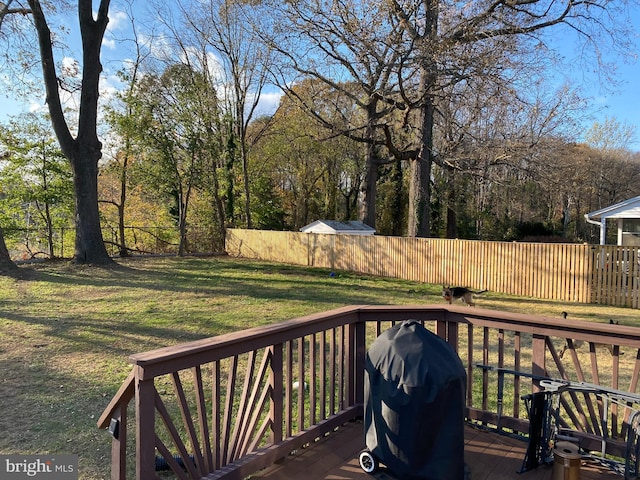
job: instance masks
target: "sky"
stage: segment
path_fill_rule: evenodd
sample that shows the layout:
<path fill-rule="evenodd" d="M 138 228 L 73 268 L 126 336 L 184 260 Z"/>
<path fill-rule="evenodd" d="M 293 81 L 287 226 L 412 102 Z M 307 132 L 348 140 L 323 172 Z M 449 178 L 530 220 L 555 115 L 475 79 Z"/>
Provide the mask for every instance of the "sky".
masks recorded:
<path fill-rule="evenodd" d="M 582 95 L 588 99 L 588 105 L 585 112 L 583 123 L 585 131 L 593 122 L 602 122 L 607 118 L 614 118 L 621 124 L 633 127 L 637 132 L 637 138 L 629 148 L 640 152 L 640 62 L 614 57 L 616 85 L 603 85 L 594 70 L 589 71 L 589 66 L 571 69 L 563 73 L 572 79 L 583 83 Z M 109 25 L 102 48 L 103 65 L 105 70 L 101 87 L 101 94 L 105 99 L 119 88 L 119 81 L 115 74 L 124 56 L 117 39 L 125 36 L 129 26 L 129 20 L 125 13 L 116 9 L 112 1 Z M 35 91 L 28 99 L 19 101 L 11 98 L 9 93 L 0 96 L 0 123 L 5 121 L 12 115 L 44 108 L 44 98 Z M 279 90 L 272 88 L 262 95 L 258 114 L 272 114 L 277 107 L 282 94 Z M 579 54 L 571 38 L 558 37 L 552 39 L 570 65 Z M 640 11 L 633 13 L 632 21 L 636 31 L 636 38 L 632 40 L 636 47 L 634 51 L 640 53 Z M 70 56 L 63 61 L 68 67 L 68 72 L 73 73 L 74 65 Z M 69 31 L 73 32 L 78 30 L 72 23 L 74 18 L 69 20 Z M 72 36 L 69 42 L 79 44 L 78 39 Z"/>
<path fill-rule="evenodd" d="M 606 64 L 610 63 L 612 68 L 599 71 L 595 59 L 584 52 L 584 43 L 574 34 L 567 34 L 567 30 L 549 30 L 555 34 L 551 44 L 564 58 L 564 66 L 559 75 L 580 86 L 580 95 L 587 100 L 583 124 L 586 129 L 595 122 L 603 123 L 605 119 L 612 118 L 622 125 L 632 127 L 636 132 L 636 137 L 629 148 L 635 151 L 640 151 L 640 61 L 637 57 L 640 53 L 640 9 L 631 7 L 629 20 L 635 34 L 625 38 L 631 44 L 627 56 L 623 57 L 606 47 L 604 42 L 600 43 L 602 61 Z M 605 77 L 608 73 L 612 75 L 612 82 L 607 82 Z M 590 63 L 585 63 L 584 58 L 591 59 Z"/>

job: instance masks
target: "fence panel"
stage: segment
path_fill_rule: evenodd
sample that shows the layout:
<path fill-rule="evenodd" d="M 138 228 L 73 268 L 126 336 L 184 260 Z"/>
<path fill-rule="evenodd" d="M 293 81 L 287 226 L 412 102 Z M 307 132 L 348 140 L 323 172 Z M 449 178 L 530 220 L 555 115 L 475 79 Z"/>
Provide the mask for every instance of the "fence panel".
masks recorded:
<path fill-rule="evenodd" d="M 552 244 L 371 236 L 309 234 L 298 232 L 276 232 L 236 229 L 230 229 L 227 234 L 226 249 L 229 254 L 270 261 L 276 261 L 299 265 L 313 266 L 434 284 L 463 286 L 522 296 L 582 303 L 597 303 L 640 308 L 640 254 L 637 248 L 575 244 Z"/>

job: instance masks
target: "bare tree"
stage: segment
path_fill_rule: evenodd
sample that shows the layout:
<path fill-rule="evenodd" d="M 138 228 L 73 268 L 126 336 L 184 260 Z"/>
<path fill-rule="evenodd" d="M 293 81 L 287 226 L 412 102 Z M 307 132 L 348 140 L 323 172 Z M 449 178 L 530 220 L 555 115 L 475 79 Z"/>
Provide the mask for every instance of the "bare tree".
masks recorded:
<path fill-rule="evenodd" d="M 462 185 L 468 182 L 478 185 L 485 185 L 498 180 L 503 171 L 528 171 L 533 181 L 544 181 L 548 170 L 557 171 L 557 165 L 549 166 L 548 158 L 554 158 L 553 146 L 559 146 L 575 137 L 576 118 L 585 104 L 572 90 L 565 86 L 556 91 L 539 91 L 544 85 L 543 80 L 539 83 L 532 75 L 528 75 L 529 91 L 515 96 L 509 93 L 506 85 L 471 79 L 456 84 L 445 90 L 438 103 L 439 120 L 435 142 L 438 154 L 434 163 L 435 174 L 445 179 L 439 186 L 437 194 L 446 213 L 446 232 L 448 238 L 457 238 L 457 207 L 460 203 L 459 196 L 464 194 Z M 483 211 L 482 194 L 478 191 L 478 212 Z"/>
<path fill-rule="evenodd" d="M 335 102 L 331 110 L 325 101 L 313 102 L 314 95 L 297 99 L 312 116 L 330 130 L 366 144 L 365 162 L 366 172 L 361 194 L 362 198 L 360 219 L 370 226 L 376 226 L 376 187 L 379 165 L 385 155 L 381 151 L 386 144 L 380 128 L 383 119 L 400 106 L 396 102 L 398 67 L 404 55 L 401 26 L 389 16 L 389 10 L 383 2 L 333 2 L 322 0 L 312 0 L 299 2 L 266 2 L 273 18 L 278 18 L 278 22 L 270 23 L 262 31 L 262 35 L 279 55 L 279 60 L 272 70 L 277 83 L 290 95 L 296 96 L 295 85 L 306 78 L 315 78 L 333 91 L 332 97 L 341 100 Z M 318 86 L 320 93 L 326 88 Z"/>
<path fill-rule="evenodd" d="M 370 115 L 372 131 L 366 131 L 366 121 L 359 127 L 341 130 L 348 136 L 359 130 L 362 140 L 374 145 L 383 130 L 386 147 L 394 157 L 411 161 L 410 178 L 409 235 L 426 236 L 430 235 L 431 167 L 438 155 L 434 145 L 434 132 L 440 123 L 439 100 L 447 87 L 470 78 L 506 84 L 512 65 L 546 50 L 543 33 L 560 26 L 575 33 L 591 47 L 596 59 L 600 59 L 599 52 L 611 45 L 624 47 L 624 30 L 628 24 L 618 21 L 628 4 L 611 0 L 581 1 L 534 0 L 496 1 L 480 0 L 460 3 L 442 2 L 438 0 L 391 0 L 336 2 L 321 0 L 306 0 L 293 2 L 268 2 L 275 19 L 273 42 L 281 54 L 283 63 L 299 75 L 313 76 L 333 86 L 352 83 L 361 87 L 362 95 L 352 101 Z M 296 82 L 295 76 L 287 74 L 281 83 L 285 85 Z M 368 176 L 366 191 L 373 191 L 374 176 Z M 407 130 L 412 132 L 413 139 L 407 138 Z"/>
<path fill-rule="evenodd" d="M 501 60 L 509 60 L 541 49 L 544 44 L 542 33 L 554 27 L 562 26 L 577 33 L 594 50 L 596 58 L 601 58 L 599 53 L 607 44 L 624 47 L 626 23 L 619 21 L 627 3 L 607 0 L 581 2 L 546 0 L 500 1 L 477 1 L 459 6 L 434 0 L 422 0 L 418 9 L 414 1 L 402 2 L 391 0 L 398 19 L 406 27 L 408 36 L 416 47 L 415 56 L 410 60 L 419 66 L 421 82 L 419 88 L 406 94 L 410 104 L 420 112 L 417 124 L 417 140 L 420 146 L 419 171 L 412 176 L 412 182 L 418 182 L 411 199 L 417 208 L 409 220 L 417 222 L 417 226 L 408 228 L 419 236 L 429 236 L 430 165 L 434 159 L 433 132 L 437 124 L 437 97 L 443 86 L 478 75 L 493 79 L 496 75 L 485 73 L 500 66 L 502 62 L 495 63 L 496 52 L 502 52 Z M 489 63 L 485 59 L 495 59 Z"/>
<path fill-rule="evenodd" d="M 240 215 L 248 227 L 252 227 L 249 169 L 248 163 L 251 146 L 247 134 L 248 126 L 255 117 L 262 92 L 267 80 L 267 67 L 270 61 L 270 49 L 260 40 L 248 21 L 252 13 L 252 6 L 245 3 L 228 0 L 211 0 L 207 1 L 181 0 L 169 9 L 160 1 L 155 4 L 158 11 L 165 12 L 161 15 L 163 30 L 176 50 L 180 52 L 181 60 L 202 71 L 218 93 L 225 120 L 226 148 L 221 159 L 225 176 L 221 184 L 226 188 L 223 194 L 225 202 L 223 209 L 219 209 L 228 225 L 233 225 Z M 243 206 L 236 208 L 237 189 L 235 185 L 237 176 L 242 178 Z M 253 143 L 259 139 L 259 135 L 252 135 Z"/>

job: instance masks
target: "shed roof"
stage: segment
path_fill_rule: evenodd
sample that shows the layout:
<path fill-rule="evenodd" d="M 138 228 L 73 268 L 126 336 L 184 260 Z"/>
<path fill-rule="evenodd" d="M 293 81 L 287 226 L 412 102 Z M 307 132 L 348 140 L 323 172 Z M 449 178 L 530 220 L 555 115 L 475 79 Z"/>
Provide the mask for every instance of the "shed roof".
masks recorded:
<path fill-rule="evenodd" d="M 342 222 L 334 220 L 318 220 L 301 228 L 300 231 L 304 233 L 338 234 L 363 235 L 373 235 L 377 231 L 373 228 L 360 221 L 350 221 Z"/>
<path fill-rule="evenodd" d="M 623 218 L 640 218 L 640 195 L 632 198 L 599 210 L 592 212 L 586 214 L 587 219 L 597 220 L 601 220 Z"/>

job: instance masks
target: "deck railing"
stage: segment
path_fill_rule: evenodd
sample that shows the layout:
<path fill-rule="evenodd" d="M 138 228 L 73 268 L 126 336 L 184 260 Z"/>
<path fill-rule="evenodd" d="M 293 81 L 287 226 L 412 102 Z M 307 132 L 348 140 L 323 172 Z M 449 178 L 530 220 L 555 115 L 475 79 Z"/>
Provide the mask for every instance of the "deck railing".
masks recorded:
<path fill-rule="evenodd" d="M 170 469 L 179 479 L 241 479 L 321 437 L 350 420 L 363 415 L 364 354 L 377 335 L 396 322 L 415 318 L 447 341 L 459 355 L 467 371 L 467 420 L 504 433 L 527 436 L 530 426 L 521 396 L 540 390 L 536 378 L 543 377 L 591 383 L 626 392 L 636 392 L 640 371 L 640 328 L 509 313 L 454 306 L 430 305 L 426 306 L 353 306 L 131 356 L 133 370 L 102 415 L 97 425 L 112 432 L 112 478 L 156 478 L 156 468 Z M 608 407 L 598 395 L 571 392 L 561 397 L 559 427 L 579 440 L 582 447 L 623 457 L 630 416 L 639 407 L 632 402 Z"/>

